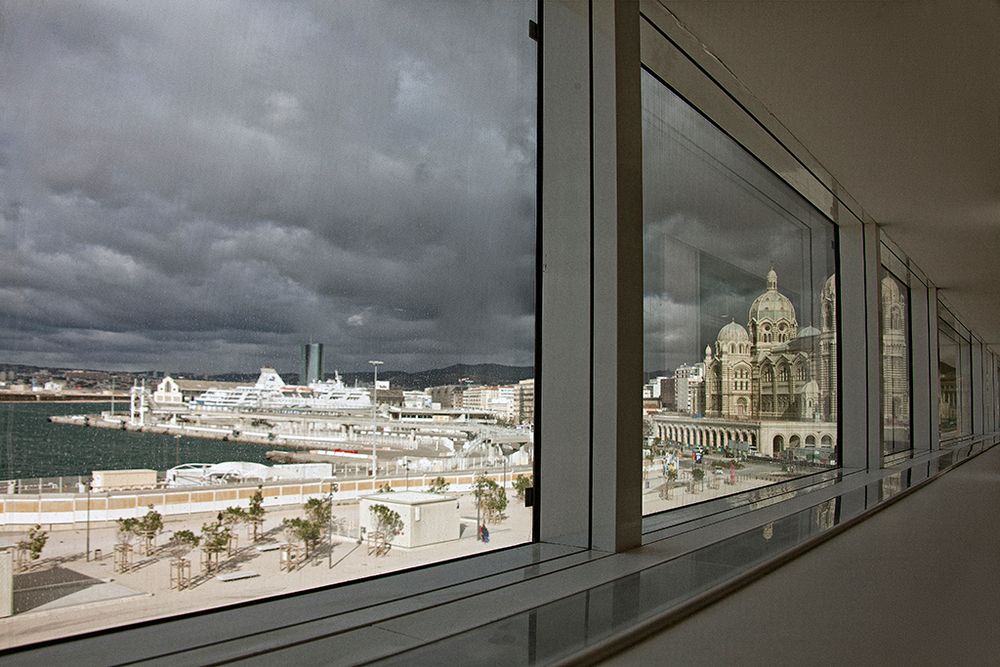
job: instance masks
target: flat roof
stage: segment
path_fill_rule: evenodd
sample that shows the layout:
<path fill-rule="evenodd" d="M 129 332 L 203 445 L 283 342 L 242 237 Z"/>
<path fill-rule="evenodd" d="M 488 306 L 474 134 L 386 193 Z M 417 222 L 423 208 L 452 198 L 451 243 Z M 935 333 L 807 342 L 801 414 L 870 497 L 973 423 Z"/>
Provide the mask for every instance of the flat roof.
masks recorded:
<path fill-rule="evenodd" d="M 368 500 L 377 501 L 381 503 L 394 504 L 415 505 L 436 503 L 455 500 L 455 498 L 445 495 L 422 492 L 406 491 L 401 492 L 391 492 L 364 496 L 363 499 Z"/>

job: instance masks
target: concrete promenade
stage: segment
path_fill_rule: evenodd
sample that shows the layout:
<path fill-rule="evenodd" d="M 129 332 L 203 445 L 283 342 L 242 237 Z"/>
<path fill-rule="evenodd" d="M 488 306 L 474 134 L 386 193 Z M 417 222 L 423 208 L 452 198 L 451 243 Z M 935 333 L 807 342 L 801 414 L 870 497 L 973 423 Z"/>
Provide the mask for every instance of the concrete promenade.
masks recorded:
<path fill-rule="evenodd" d="M 102 548 L 103 558 L 87 562 L 85 556 L 86 532 L 82 527 L 53 531 L 34 572 L 62 570 L 77 574 L 81 582 L 64 584 L 65 594 L 0 621 L 0 647 L 9 647 L 129 623 L 331 584 L 528 542 L 531 537 L 531 510 L 511 496 L 505 522 L 490 526 L 490 542 L 486 544 L 476 541 L 476 504 L 471 494 L 457 495 L 464 529 L 460 540 L 408 550 L 393 547 L 385 557 L 369 556 L 365 545 L 358 546 L 355 540 L 335 536 L 332 554 L 324 543 L 307 563 L 289 573 L 280 569 L 277 545 L 286 542 L 280 526 L 282 518 L 302 516 L 301 508 L 270 510 L 264 525 L 265 539 L 251 545 L 244 530 L 240 527 L 238 547 L 232 558 L 221 558 L 223 573 L 256 573 L 255 577 L 228 582 L 202 575 L 199 564 L 200 552 L 166 546 L 173 532 L 186 529 L 198 533 L 203 524 L 215 518 L 212 513 L 166 518 L 164 533 L 157 539 L 158 548 L 149 556 L 140 555 L 137 544 L 132 571 L 115 574 L 112 555 L 115 542 L 115 529 L 111 526 L 91 530 L 91 548 Z M 193 588 L 179 591 L 170 589 L 170 559 L 186 553 L 192 562 Z M 357 504 L 335 506 L 334 519 L 357 526 Z M 24 602 L 24 589 L 15 592 L 15 606 Z M 5 541 L 16 541 L 18 535 L 10 535 Z M 272 550 L 258 550 L 268 544 Z"/>

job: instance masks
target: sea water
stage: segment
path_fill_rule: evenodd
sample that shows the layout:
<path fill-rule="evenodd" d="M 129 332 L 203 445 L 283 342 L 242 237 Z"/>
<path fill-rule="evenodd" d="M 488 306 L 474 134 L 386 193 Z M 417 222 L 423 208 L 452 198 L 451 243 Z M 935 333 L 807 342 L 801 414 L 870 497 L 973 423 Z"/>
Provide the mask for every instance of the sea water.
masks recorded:
<path fill-rule="evenodd" d="M 110 409 L 110 403 L 25 403 L 1 402 L 0 407 L 0 480 L 64 476 L 88 475 L 94 470 L 144 468 L 164 470 L 182 463 L 216 463 L 226 461 L 243 461 L 267 463 L 265 446 L 159 434 L 131 432 L 111 429 L 50 423 L 47 417 L 54 415 L 96 414 Z M 129 407 L 118 403 L 116 414 Z"/>

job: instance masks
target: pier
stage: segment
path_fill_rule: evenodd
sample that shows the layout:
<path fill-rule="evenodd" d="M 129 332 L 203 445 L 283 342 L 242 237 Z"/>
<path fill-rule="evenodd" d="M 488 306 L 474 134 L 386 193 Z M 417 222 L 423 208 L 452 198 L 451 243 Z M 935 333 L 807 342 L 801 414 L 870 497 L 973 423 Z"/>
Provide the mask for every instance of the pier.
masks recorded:
<path fill-rule="evenodd" d="M 375 420 L 352 415 L 289 414 L 285 413 L 200 412 L 153 416 L 139 424 L 124 415 L 104 414 L 49 416 L 49 422 L 68 425 L 177 436 L 260 445 L 269 448 L 272 460 L 319 461 L 364 466 L 358 459 L 370 460 L 370 452 L 375 449 L 381 462 L 404 458 L 421 460 L 422 470 L 439 472 L 460 467 L 470 467 L 469 458 L 493 458 L 514 452 L 510 465 L 529 465 L 532 459 L 533 432 L 470 421 L 431 422 L 381 418 Z"/>

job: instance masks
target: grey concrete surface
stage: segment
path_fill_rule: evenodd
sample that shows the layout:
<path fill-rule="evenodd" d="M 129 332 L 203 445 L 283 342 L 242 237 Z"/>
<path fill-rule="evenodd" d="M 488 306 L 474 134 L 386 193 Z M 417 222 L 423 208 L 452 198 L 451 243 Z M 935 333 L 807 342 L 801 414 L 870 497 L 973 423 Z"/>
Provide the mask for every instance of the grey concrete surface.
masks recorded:
<path fill-rule="evenodd" d="M 1000 662 L 1000 447 L 995 447 L 763 578 L 604 662 L 608 665 L 994 665 Z"/>

